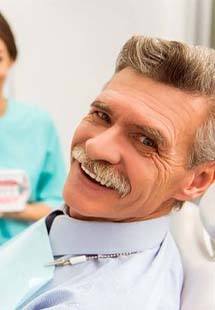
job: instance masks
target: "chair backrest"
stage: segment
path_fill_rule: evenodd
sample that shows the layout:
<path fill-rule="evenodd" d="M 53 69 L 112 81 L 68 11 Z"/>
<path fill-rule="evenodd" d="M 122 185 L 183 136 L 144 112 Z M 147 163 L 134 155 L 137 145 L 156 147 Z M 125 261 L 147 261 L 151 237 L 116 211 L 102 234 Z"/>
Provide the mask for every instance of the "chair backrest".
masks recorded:
<path fill-rule="evenodd" d="M 215 309 L 215 262 L 208 247 L 208 240 L 211 240 L 202 223 L 202 214 L 205 214 L 204 211 L 200 215 L 200 208 L 203 208 L 203 203 L 205 199 L 200 202 L 201 207 L 189 202 L 186 202 L 181 210 L 173 212 L 171 220 L 171 231 L 181 254 L 184 271 L 184 284 L 182 294 L 181 310 L 210 310 Z"/>
<path fill-rule="evenodd" d="M 203 224 L 211 239 L 215 242 L 215 184 L 213 184 L 206 192 L 202 197 L 199 203 L 200 216 L 202 223 Z"/>

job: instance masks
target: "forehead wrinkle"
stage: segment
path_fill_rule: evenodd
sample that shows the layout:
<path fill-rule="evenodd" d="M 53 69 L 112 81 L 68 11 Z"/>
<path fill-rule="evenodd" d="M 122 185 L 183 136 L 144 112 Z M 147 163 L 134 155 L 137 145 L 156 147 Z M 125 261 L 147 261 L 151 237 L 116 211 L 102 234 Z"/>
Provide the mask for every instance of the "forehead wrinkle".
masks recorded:
<path fill-rule="evenodd" d="M 132 98 L 131 99 L 133 103 L 138 104 L 140 108 L 144 107 L 144 109 L 147 108 L 150 112 L 151 114 L 151 111 L 155 112 L 160 115 L 162 117 L 158 120 L 167 128 L 169 133 L 169 137 L 161 131 L 159 129 L 155 129 L 158 133 L 160 134 L 156 135 L 162 137 L 162 142 L 161 144 L 166 147 L 170 147 L 173 139 L 173 136 L 176 136 L 174 121 L 169 117 L 162 113 L 158 104 L 158 100 L 147 93 L 144 94 L 145 97 L 143 99 L 142 93 L 135 93 L 137 94 L 132 94 Z M 170 105 L 167 107 L 170 111 L 174 111 L 174 112 L 178 117 L 178 115 Z M 165 125 L 169 122 L 171 125 L 171 130 Z M 123 90 L 124 94 L 119 93 L 120 97 L 122 97 L 125 93 L 126 95 L 126 90 Z M 154 129 L 154 128 L 151 127 L 147 125 L 145 125 L 149 128 Z M 164 117 L 166 121 L 162 120 Z M 110 92 L 114 93 L 114 90 Z"/>
<path fill-rule="evenodd" d="M 124 122 L 125 126 L 135 130 L 140 131 L 144 134 L 146 134 L 151 138 L 155 139 L 159 146 L 168 146 L 169 144 L 168 140 L 166 137 L 160 130 L 144 124 L 145 125 L 140 125 L 124 120 Z M 91 104 L 91 107 L 93 107 L 101 109 L 109 113 L 110 114 L 112 114 L 112 111 L 108 104 L 100 101 L 98 99 Z"/>
<path fill-rule="evenodd" d="M 161 116 L 159 119 L 160 123 L 165 127 L 167 132 L 168 132 L 168 137 L 167 134 L 164 134 L 164 137 L 165 135 L 167 142 L 168 140 L 168 145 L 171 145 L 171 143 L 174 139 L 175 135 L 176 137 L 176 132 L 174 124 L 174 120 L 171 118 L 165 115 L 164 115 L 155 105 L 154 110 L 157 114 Z M 167 127 L 168 122 L 169 124 Z"/>
<path fill-rule="evenodd" d="M 134 130 L 140 131 L 144 134 L 148 135 L 151 138 L 155 139 L 157 143 L 160 146 L 167 147 L 171 144 L 170 143 L 168 139 L 165 134 L 164 134 L 158 129 L 148 125 L 144 124 L 137 124 L 133 123 L 128 120 L 124 119 L 124 123 L 126 127 L 129 127 Z M 114 114 L 108 103 L 103 102 L 98 99 L 99 100 L 95 100 L 91 105 L 91 107 L 94 107 L 102 110 L 105 111 L 111 115 L 113 115 Z"/>

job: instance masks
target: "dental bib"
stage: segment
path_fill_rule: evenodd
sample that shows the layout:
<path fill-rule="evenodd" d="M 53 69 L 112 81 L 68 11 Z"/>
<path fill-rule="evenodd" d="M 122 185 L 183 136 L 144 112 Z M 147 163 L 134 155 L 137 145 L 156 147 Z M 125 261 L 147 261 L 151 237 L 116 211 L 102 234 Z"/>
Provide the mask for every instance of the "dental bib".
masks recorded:
<path fill-rule="evenodd" d="M 44 218 L 32 226 L 27 230 L 10 241 L 0 248 L 0 279 L 1 277 L 0 286 L 0 308 L 5 310 L 18 309 L 22 302 L 32 296 L 35 292 L 52 279 L 54 272 L 54 267 L 50 266 L 48 269 L 45 264 L 53 258 Z"/>

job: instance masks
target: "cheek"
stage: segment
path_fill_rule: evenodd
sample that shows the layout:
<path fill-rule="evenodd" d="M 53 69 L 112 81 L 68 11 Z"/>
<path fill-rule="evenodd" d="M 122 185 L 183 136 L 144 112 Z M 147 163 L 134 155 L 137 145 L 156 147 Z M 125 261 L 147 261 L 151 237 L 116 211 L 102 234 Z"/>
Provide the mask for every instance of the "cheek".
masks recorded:
<path fill-rule="evenodd" d="M 72 198 L 70 185 L 68 179 L 67 179 L 64 186 L 63 191 L 63 197 L 66 204 L 69 205 L 71 204 L 71 200 Z"/>
<path fill-rule="evenodd" d="M 80 144 L 85 141 L 88 137 L 88 130 L 86 126 L 83 122 L 83 120 L 78 126 L 76 130 L 75 131 L 74 136 L 73 134 L 72 145 L 71 143 L 72 147 L 73 147 L 78 144 Z"/>
<path fill-rule="evenodd" d="M 134 196 L 138 195 L 142 196 L 143 195 L 146 197 L 150 195 L 151 195 L 153 188 L 155 188 L 156 183 L 159 183 L 159 172 L 152 159 L 150 158 L 145 157 L 140 160 L 135 159 L 131 162 L 133 162 L 133 167 L 129 174 L 131 179 L 132 187 L 134 191 Z"/>
<path fill-rule="evenodd" d="M 87 140 L 91 138 L 96 134 L 98 133 L 98 128 L 97 128 L 94 126 L 93 126 L 88 122 L 84 119 L 83 119 L 78 126 L 73 136 L 72 143 L 72 147 L 74 147 L 76 145 L 84 143 Z"/>
<path fill-rule="evenodd" d="M 145 175 L 145 179 L 151 182 L 152 183 L 159 185 L 162 185 L 166 183 L 168 179 L 170 172 L 171 168 L 156 155 L 152 155 L 152 156 L 144 158 L 142 161 L 141 169 L 144 176 L 144 173 Z"/>
<path fill-rule="evenodd" d="M 185 177 L 186 171 L 184 167 L 183 162 L 178 158 L 177 160 L 175 156 L 174 159 L 169 160 L 165 161 L 160 160 L 160 157 L 158 160 L 154 160 L 154 163 L 156 167 L 157 171 L 157 177 L 156 184 L 157 188 L 160 188 L 160 192 L 158 189 L 156 194 L 167 198 L 172 197 L 177 190 L 181 187 L 181 183 Z"/>
<path fill-rule="evenodd" d="M 170 189 L 171 180 L 172 172 L 171 166 L 164 162 L 156 155 L 147 158 L 147 157 L 139 159 L 139 164 L 135 164 L 132 174 L 132 178 L 133 182 L 135 191 L 134 190 L 135 195 L 142 199 L 146 200 L 150 200 L 157 197 L 160 199 L 163 194 Z M 133 163 L 138 163 L 138 161 L 134 159 Z"/>
<path fill-rule="evenodd" d="M 165 161 L 163 161 L 160 157 L 156 156 L 154 156 L 152 160 L 154 168 L 154 169 L 156 172 L 156 183 L 161 186 L 166 186 L 168 183 L 170 176 L 172 172 L 171 166 Z"/>
<path fill-rule="evenodd" d="M 80 193 L 77 193 L 76 189 L 78 188 L 78 184 L 79 176 L 78 176 L 76 167 L 77 163 L 75 162 L 74 161 L 71 165 L 69 173 L 64 186 L 63 192 L 63 196 L 65 203 L 69 206 L 73 205 L 74 201 L 78 200 L 77 199 L 77 195 L 80 195 Z M 84 197 L 84 195 L 81 196 Z"/>

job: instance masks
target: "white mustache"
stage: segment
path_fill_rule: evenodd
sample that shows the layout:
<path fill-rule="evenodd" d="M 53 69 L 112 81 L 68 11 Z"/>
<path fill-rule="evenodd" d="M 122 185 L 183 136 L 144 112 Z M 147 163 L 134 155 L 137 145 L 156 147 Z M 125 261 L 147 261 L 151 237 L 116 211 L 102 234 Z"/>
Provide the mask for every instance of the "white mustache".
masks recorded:
<path fill-rule="evenodd" d="M 131 190 L 130 182 L 128 180 L 125 176 L 121 174 L 108 164 L 102 161 L 97 161 L 91 160 L 88 158 L 86 153 L 83 147 L 79 146 L 75 146 L 72 150 L 72 157 L 79 162 L 84 165 L 84 167 L 88 169 L 89 171 L 93 173 L 101 179 L 106 183 L 108 182 L 110 185 L 110 187 L 114 189 L 120 194 L 121 198 L 124 198 Z"/>

